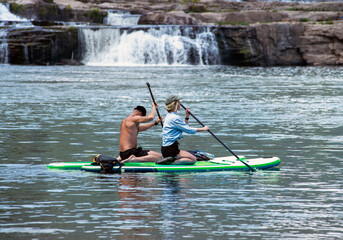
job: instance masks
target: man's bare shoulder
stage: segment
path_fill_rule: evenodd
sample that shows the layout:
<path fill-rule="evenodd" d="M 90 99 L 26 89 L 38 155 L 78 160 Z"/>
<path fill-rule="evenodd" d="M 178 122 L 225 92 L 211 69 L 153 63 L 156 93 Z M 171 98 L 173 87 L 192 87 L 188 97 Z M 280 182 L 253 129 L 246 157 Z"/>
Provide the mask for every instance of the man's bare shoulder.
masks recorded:
<path fill-rule="evenodd" d="M 126 119 L 127 122 L 140 123 L 144 117 L 140 116 L 128 116 Z"/>
<path fill-rule="evenodd" d="M 123 120 L 122 123 L 122 124 L 126 125 L 124 126 L 129 128 L 133 126 L 138 124 L 139 122 L 138 120 L 140 119 L 136 118 L 140 116 L 129 116 Z"/>

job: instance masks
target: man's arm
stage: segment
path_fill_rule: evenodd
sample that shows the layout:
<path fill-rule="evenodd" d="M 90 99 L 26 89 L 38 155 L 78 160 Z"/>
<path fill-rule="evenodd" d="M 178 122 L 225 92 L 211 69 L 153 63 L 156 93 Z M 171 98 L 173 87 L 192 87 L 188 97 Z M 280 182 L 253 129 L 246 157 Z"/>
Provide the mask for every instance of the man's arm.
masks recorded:
<path fill-rule="evenodd" d="M 141 125 L 139 125 L 139 132 L 145 131 L 156 125 L 158 125 L 163 119 L 162 115 L 161 118 L 156 118 L 158 119 L 154 122 Z"/>
<path fill-rule="evenodd" d="M 133 120 L 136 123 L 144 123 L 152 121 L 155 117 L 156 109 L 156 107 L 154 103 L 152 103 L 152 108 L 150 112 L 147 116 L 137 116 L 133 117 L 132 121 Z"/>

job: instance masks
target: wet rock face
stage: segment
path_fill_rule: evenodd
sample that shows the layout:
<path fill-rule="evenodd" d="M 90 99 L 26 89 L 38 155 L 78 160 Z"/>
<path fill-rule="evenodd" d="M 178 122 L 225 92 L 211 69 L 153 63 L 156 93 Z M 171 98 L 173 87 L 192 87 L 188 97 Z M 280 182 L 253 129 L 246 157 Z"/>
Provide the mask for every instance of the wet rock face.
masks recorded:
<path fill-rule="evenodd" d="M 79 64 L 78 60 L 78 52 L 77 29 L 68 29 L 65 28 L 61 29 L 24 29 L 12 30 L 8 35 L 9 61 L 10 64 L 34 64 L 38 65 L 61 64 Z"/>
<path fill-rule="evenodd" d="M 343 23 L 342 24 L 322 26 L 318 25 L 307 25 L 305 28 L 305 33 L 300 38 L 299 46 L 304 59 L 308 65 L 343 65 Z"/>
<path fill-rule="evenodd" d="M 293 24 L 285 23 L 283 24 L 262 24 L 253 26 L 239 27 L 224 27 L 220 28 L 218 36 L 219 36 L 220 49 L 222 54 L 222 59 L 225 64 L 235 65 L 256 66 L 294 65 L 306 65 L 298 46 L 299 42 L 299 38 L 304 32 L 302 24 Z"/>
<path fill-rule="evenodd" d="M 298 23 L 277 23 L 273 24 L 257 25 L 256 28 L 256 39 L 260 42 L 263 59 L 262 64 L 270 66 L 279 65 L 305 65 L 306 63 L 303 58 L 301 53 L 299 44 L 300 42 L 299 36 L 302 36 L 304 33 L 304 24 Z"/>
<path fill-rule="evenodd" d="M 300 23 L 277 23 L 273 24 L 257 24 L 253 26 L 225 27 L 218 28 L 217 36 L 220 52 L 223 64 L 253 66 L 291 66 L 295 65 L 299 66 L 306 65 L 343 65 L 343 24 L 331 25 L 312 25 Z"/>

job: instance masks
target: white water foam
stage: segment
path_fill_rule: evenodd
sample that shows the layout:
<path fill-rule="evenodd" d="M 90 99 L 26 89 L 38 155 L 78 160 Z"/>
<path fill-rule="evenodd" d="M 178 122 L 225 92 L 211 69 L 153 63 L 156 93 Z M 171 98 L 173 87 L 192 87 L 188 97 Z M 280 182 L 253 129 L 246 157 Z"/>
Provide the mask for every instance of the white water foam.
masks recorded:
<path fill-rule="evenodd" d="M 124 26 L 133 25 L 137 25 L 141 15 L 134 15 L 128 12 L 127 12 L 108 10 L 108 15 L 104 20 L 104 24 L 116 26 L 117 25 L 126 25 Z"/>
<path fill-rule="evenodd" d="M 24 19 L 17 16 L 13 14 L 9 11 L 9 7 L 8 5 L 0 4 L 0 21 L 27 21 L 27 19 Z"/>
<path fill-rule="evenodd" d="M 144 65 L 186 65 L 193 64 L 198 65 L 219 64 L 219 52 L 215 36 L 208 28 L 204 27 L 202 31 L 194 32 L 193 27 L 168 26 L 157 28 L 150 28 L 143 30 L 133 30 L 107 29 L 100 29 L 96 30 L 88 29 L 80 29 L 80 39 L 82 48 L 83 63 L 87 65 L 117 65 L 121 66 Z"/>

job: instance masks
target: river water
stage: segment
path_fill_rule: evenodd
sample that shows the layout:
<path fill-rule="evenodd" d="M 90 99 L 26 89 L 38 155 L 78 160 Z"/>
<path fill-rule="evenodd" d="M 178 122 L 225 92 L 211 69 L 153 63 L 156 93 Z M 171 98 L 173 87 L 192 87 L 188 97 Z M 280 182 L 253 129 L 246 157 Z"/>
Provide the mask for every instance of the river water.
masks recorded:
<path fill-rule="evenodd" d="M 343 161 L 343 68 L 316 67 L 248 68 L 221 66 L 147 66 L 141 67 L 53 66 L 45 67 L 0 65 L 0 239 L 197 239 L 343 239 L 343 179 L 342 175 Z M 145 83 L 149 81 L 162 115 L 166 114 L 162 102 L 170 93 L 183 96 L 182 102 L 225 143 L 237 154 L 248 157 L 265 156 L 279 156 L 282 162 L 279 169 L 252 173 L 243 172 L 191 173 L 165 174 L 161 173 L 105 175 L 75 171 L 60 171 L 46 169 L 47 163 L 63 161 L 89 161 L 94 154 L 118 155 L 119 124 L 137 104 L 151 108 L 151 100 Z M 209 133 L 199 133 L 195 135 L 186 135 L 181 144 L 183 149 L 207 151 L 217 156 L 231 155 Z M 161 144 L 161 127 L 155 127 L 139 135 L 139 146 L 158 151 Z M 200 126 L 191 118 L 190 125 L 195 127 Z"/>

